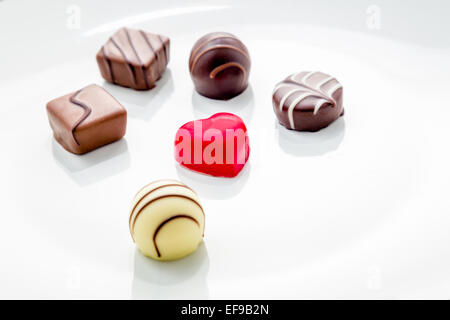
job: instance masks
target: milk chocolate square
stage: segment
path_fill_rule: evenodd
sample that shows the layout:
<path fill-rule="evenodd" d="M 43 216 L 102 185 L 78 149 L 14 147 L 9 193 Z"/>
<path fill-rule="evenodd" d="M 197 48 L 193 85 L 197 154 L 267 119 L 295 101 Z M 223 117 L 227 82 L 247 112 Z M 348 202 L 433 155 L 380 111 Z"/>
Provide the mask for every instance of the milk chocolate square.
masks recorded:
<path fill-rule="evenodd" d="M 123 86 L 139 90 L 147 90 L 153 88 L 156 82 L 162 75 L 169 61 L 169 53 L 170 41 L 167 37 L 138 30 L 126 28 L 121 28 L 105 43 L 96 55 L 98 65 L 102 76 L 106 81 Z"/>
<path fill-rule="evenodd" d="M 113 97 L 101 87 L 93 84 L 75 92 L 62 96 L 47 103 L 47 111 L 49 122 L 54 134 L 55 139 L 68 151 L 77 154 L 83 154 L 122 138 L 126 132 L 127 113 L 123 106 Z"/>

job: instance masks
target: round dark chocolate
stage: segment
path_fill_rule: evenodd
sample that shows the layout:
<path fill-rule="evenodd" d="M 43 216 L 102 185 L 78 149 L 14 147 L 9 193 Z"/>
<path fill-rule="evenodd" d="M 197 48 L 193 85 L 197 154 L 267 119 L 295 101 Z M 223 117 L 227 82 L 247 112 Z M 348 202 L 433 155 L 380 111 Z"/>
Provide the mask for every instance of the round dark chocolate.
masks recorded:
<path fill-rule="evenodd" d="M 197 92 L 204 96 L 214 99 L 227 100 L 236 96 L 243 92 L 248 87 L 248 80 L 251 62 L 247 48 L 237 37 L 231 34 L 222 32 L 215 32 L 206 35 L 199 39 L 192 48 L 189 61 L 189 67 L 191 76 Z"/>
<path fill-rule="evenodd" d="M 277 85 L 273 92 L 273 109 L 280 123 L 288 129 L 300 131 L 317 131 L 329 125 L 344 114 L 343 103 L 343 86 L 333 77 L 321 72 L 301 72 L 289 76 Z"/>

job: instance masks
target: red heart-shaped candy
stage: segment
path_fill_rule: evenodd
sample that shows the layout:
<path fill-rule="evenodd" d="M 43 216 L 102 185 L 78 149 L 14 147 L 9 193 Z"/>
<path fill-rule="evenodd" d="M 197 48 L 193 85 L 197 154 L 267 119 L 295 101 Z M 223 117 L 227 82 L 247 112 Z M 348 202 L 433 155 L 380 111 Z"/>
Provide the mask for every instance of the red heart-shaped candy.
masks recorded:
<path fill-rule="evenodd" d="M 249 141 L 246 126 L 241 118 L 231 113 L 218 113 L 208 118 L 189 122 L 183 125 L 177 132 L 175 140 L 175 157 L 177 162 L 188 169 L 214 176 L 229 177 L 236 177 L 245 165 L 249 156 Z"/>

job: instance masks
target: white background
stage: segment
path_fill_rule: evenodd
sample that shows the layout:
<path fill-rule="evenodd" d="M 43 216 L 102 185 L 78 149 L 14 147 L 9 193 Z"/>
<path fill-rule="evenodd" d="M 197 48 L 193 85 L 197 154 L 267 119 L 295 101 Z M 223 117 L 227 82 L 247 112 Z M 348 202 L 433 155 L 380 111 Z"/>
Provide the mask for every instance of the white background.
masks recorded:
<path fill-rule="evenodd" d="M 130 6 L 130 1 L 37 1 L 1 0 L 0 5 L 0 116 L 1 155 L 0 160 L 0 298 L 376 298 L 450 298 L 450 201 L 449 100 L 450 49 L 448 1 L 140 1 Z M 137 252 L 128 231 L 128 215 L 134 193 L 147 182 L 162 178 L 180 179 L 198 192 L 207 215 L 205 242 L 192 257 L 165 264 L 144 258 Z M 80 157 L 67 153 L 53 140 L 45 109 L 47 101 L 92 83 L 101 84 L 128 109 L 128 132 L 123 140 Z M 179 168 L 173 158 L 173 139 L 177 128 L 186 122 L 221 111 L 234 112 L 246 121 L 252 147 L 249 163 L 239 177 L 230 180 L 207 177 Z M 111 34 L 124 25 L 170 36 L 172 45 L 170 66 L 154 90 L 139 92 L 105 83 L 99 74 L 94 55 Z M 345 116 L 318 133 L 296 133 L 279 126 L 272 111 L 271 94 L 274 85 L 289 74 L 304 70 L 320 70 L 337 77 L 344 86 Z M 205 99 L 194 92 L 188 71 L 188 56 L 194 41 L 211 30 L 234 32 L 247 46 L 253 59 L 249 89 L 228 103 Z"/>

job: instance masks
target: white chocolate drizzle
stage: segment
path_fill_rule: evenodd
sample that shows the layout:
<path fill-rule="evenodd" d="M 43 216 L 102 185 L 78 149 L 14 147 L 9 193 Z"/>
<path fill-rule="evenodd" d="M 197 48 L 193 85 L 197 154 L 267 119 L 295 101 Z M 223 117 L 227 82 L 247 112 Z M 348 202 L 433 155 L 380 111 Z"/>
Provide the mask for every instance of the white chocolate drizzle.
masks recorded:
<path fill-rule="evenodd" d="M 329 82 L 333 80 L 335 80 L 335 78 L 330 76 L 331 77 L 326 78 L 317 84 L 317 90 L 321 90 L 322 86 Z"/>
<path fill-rule="evenodd" d="M 306 84 L 307 84 L 307 80 L 317 72 L 308 72 L 310 73 L 306 73 L 301 79 L 300 82 Z"/>
<path fill-rule="evenodd" d="M 323 99 L 319 100 L 318 100 L 314 108 L 314 110 L 313 114 L 316 115 L 318 112 L 321 106 L 328 102 L 327 100 Z"/>
<path fill-rule="evenodd" d="M 338 83 L 328 91 L 328 95 L 333 98 L 334 93 L 341 88 L 342 88 L 342 85 L 339 83 Z"/>
<path fill-rule="evenodd" d="M 294 129 L 295 129 L 295 127 L 293 117 L 293 111 L 298 103 L 299 103 L 306 98 L 312 95 L 308 92 L 304 92 L 294 100 L 291 104 L 288 109 L 288 116 L 291 128 Z"/>
<path fill-rule="evenodd" d="M 280 101 L 279 107 L 280 109 L 280 111 L 282 111 L 285 101 L 287 100 L 289 96 L 296 92 L 304 91 L 304 89 L 302 88 L 297 88 L 289 91 L 284 95 Z"/>

